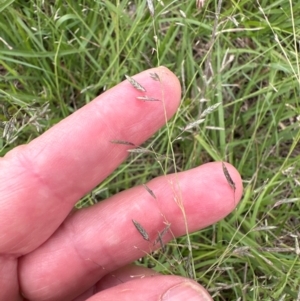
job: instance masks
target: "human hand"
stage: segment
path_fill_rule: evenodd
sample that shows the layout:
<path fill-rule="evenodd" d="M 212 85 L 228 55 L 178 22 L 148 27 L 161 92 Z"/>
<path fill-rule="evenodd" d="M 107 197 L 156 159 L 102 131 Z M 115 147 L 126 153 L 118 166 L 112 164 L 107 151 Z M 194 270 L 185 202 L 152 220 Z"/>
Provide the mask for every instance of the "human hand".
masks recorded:
<path fill-rule="evenodd" d="M 163 125 L 178 109 L 180 98 L 180 85 L 176 77 L 166 68 L 160 67 L 137 74 L 134 78 L 147 89 L 147 95 L 163 101 L 142 101 L 135 98 L 145 94 L 135 89 L 128 81 L 122 82 L 67 118 L 27 145 L 17 147 L 0 160 L 0 189 L 1 193 L 0 230 L 0 301 L 23 300 L 20 291 L 29 301 L 104 300 L 212 300 L 203 288 L 194 281 L 175 276 L 161 276 L 141 267 L 125 266 L 149 252 L 149 242 L 143 239 L 132 223 L 133 219 L 141 223 L 152 240 L 165 226 L 164 221 L 171 223 L 170 230 L 163 238 L 165 242 L 186 232 L 185 219 L 190 233 L 214 223 L 224 217 L 233 210 L 242 193 L 241 177 L 231 165 L 226 166 L 236 186 L 234 202 L 232 189 L 224 176 L 221 162 L 209 163 L 188 171 L 153 179 L 146 185 L 155 193 L 156 201 L 142 185 L 118 194 L 94 206 L 77 211 L 72 211 L 74 204 L 110 174 L 127 156 L 131 145 L 113 144 L 112 140 L 130 141 L 138 146 Z M 155 81 L 149 76 L 151 72 L 159 75 L 161 81 Z M 145 275 L 145 277 L 130 277 L 135 275 Z"/>

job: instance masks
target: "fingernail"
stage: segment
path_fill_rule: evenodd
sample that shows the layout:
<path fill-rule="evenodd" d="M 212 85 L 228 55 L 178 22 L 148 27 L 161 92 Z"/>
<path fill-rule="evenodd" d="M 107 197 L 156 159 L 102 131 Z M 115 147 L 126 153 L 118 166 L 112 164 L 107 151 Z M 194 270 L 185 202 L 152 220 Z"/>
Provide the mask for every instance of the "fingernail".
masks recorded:
<path fill-rule="evenodd" d="M 190 281 L 186 281 L 174 286 L 169 289 L 162 295 L 161 300 L 162 301 L 180 301 L 184 300 L 195 301 L 211 301 L 213 300 L 205 290 L 204 288 L 197 284 Z"/>

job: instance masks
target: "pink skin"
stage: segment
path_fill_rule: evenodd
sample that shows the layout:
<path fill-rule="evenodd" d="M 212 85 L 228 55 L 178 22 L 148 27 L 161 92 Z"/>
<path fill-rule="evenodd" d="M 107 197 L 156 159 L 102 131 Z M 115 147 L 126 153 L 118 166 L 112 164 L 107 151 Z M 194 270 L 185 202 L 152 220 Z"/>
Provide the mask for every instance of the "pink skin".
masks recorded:
<path fill-rule="evenodd" d="M 139 145 L 161 127 L 176 111 L 179 105 L 181 92 L 178 80 L 168 69 L 161 67 L 143 72 L 133 77 L 147 89 L 146 93 L 138 91 L 127 81 L 122 82 L 67 118 L 27 145 L 17 147 L 0 160 L 0 207 L 0 287 L 5 289 L 0 291 L 0 300 L 23 300 L 19 291 L 30 301 L 56 300 L 85 300 L 96 292 L 101 291 L 88 300 L 114 300 L 113 296 L 120 295 L 120 289 L 127 292 L 121 299 L 139 300 L 139 294 L 146 300 L 159 300 L 148 288 L 157 284 L 156 293 L 161 297 L 166 288 L 177 287 L 178 283 L 187 283 L 204 291 L 200 286 L 183 278 L 171 276 L 153 276 L 153 272 L 143 269 L 138 271 L 134 266 L 117 270 L 154 249 L 153 245 L 142 238 L 132 223 L 132 219 L 138 221 L 148 232 L 152 242 L 165 226 L 165 222 L 171 223 L 170 231 L 164 236 L 164 242 L 186 233 L 185 213 L 189 232 L 196 231 L 221 219 L 233 210 L 242 194 L 242 185 L 240 175 L 231 165 L 225 164 L 236 186 L 235 196 L 223 173 L 221 162 L 206 164 L 188 171 L 153 179 L 146 185 L 157 195 L 155 200 L 143 186 L 132 188 L 92 207 L 75 212 L 71 210 L 77 201 L 105 178 L 127 157 L 130 146 L 110 143 L 111 140 L 124 140 Z M 160 102 L 145 102 L 135 98 L 144 95 L 160 99 Z M 162 83 L 155 81 L 149 76 L 150 72 L 159 74 Z M 142 270 L 147 277 L 129 277 L 133 275 L 140 275 Z M 203 300 L 210 300 L 207 293 Z M 111 280 L 111 274 L 119 275 Z"/>

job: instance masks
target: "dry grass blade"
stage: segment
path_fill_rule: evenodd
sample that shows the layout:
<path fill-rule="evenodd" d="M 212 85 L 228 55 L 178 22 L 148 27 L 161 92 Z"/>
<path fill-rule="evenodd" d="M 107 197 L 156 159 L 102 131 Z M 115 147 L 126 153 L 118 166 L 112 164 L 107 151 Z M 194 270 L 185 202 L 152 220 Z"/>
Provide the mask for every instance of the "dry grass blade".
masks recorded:
<path fill-rule="evenodd" d="M 156 197 L 153 191 L 145 184 L 143 184 L 144 187 L 153 198 L 156 199 Z"/>
<path fill-rule="evenodd" d="M 128 145 L 133 146 L 137 146 L 133 143 L 128 141 L 120 140 L 112 140 L 109 142 L 116 144 Z"/>
<path fill-rule="evenodd" d="M 159 99 L 147 96 L 138 96 L 137 99 L 145 101 L 161 101 Z"/>
<path fill-rule="evenodd" d="M 134 220 L 132 220 L 133 223 L 136 228 L 143 238 L 145 240 L 149 241 L 149 236 L 145 229 L 136 221 Z"/>
<path fill-rule="evenodd" d="M 146 92 L 146 89 L 144 87 L 131 77 L 127 75 L 125 75 L 126 78 L 134 88 L 140 91 L 145 92 Z"/>
<path fill-rule="evenodd" d="M 148 8 L 152 17 L 154 17 L 155 12 L 154 9 L 153 0 L 147 0 L 147 2 Z"/>

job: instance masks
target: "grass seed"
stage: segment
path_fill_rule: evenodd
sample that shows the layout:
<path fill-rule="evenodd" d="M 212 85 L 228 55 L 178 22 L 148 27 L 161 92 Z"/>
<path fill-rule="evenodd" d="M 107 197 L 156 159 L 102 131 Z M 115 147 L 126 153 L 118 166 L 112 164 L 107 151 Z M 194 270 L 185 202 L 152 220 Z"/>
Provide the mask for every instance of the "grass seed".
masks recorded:
<path fill-rule="evenodd" d="M 126 78 L 134 88 L 140 91 L 145 92 L 146 92 L 146 89 L 134 79 L 131 77 L 127 75 L 125 75 Z"/>

